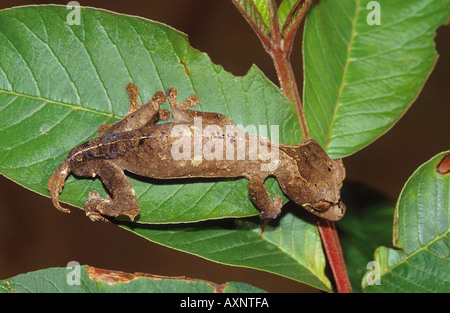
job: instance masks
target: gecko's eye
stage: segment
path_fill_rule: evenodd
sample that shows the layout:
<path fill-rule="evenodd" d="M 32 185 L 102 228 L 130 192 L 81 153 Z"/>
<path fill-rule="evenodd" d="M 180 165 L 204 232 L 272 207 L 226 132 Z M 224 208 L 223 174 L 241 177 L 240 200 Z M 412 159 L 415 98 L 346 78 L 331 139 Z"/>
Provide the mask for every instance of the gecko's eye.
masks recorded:
<path fill-rule="evenodd" d="M 321 200 L 313 203 L 313 207 L 316 211 L 320 211 L 321 212 L 326 210 L 333 204 L 330 202 Z"/>
<path fill-rule="evenodd" d="M 322 218 L 333 221 L 337 221 L 341 219 L 345 213 L 346 208 L 344 204 L 340 200 L 338 203 L 334 203 L 322 200 L 312 203 L 306 203 L 302 205 L 305 209 L 314 214 Z"/>
<path fill-rule="evenodd" d="M 325 201 L 318 201 L 311 204 L 312 203 L 306 203 L 302 205 L 304 208 L 313 213 L 315 212 L 319 213 L 320 212 L 326 211 L 332 204 L 332 203 Z"/>

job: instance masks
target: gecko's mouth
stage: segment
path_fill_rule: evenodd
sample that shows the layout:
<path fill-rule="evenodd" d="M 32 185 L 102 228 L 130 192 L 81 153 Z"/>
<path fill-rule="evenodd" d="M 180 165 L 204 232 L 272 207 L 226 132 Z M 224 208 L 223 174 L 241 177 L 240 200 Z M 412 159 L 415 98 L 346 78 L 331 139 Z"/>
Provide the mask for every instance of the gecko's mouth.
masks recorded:
<path fill-rule="evenodd" d="M 346 208 L 343 202 L 339 200 L 337 203 L 321 200 L 313 203 L 306 203 L 301 205 L 306 209 L 312 213 L 322 218 L 332 221 L 337 221 L 341 219 L 345 214 Z"/>

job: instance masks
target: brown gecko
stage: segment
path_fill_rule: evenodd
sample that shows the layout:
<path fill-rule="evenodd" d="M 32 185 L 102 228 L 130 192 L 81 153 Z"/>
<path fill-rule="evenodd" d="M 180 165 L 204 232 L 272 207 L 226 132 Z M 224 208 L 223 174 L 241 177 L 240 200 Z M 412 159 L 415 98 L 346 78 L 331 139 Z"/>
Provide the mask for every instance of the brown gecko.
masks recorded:
<path fill-rule="evenodd" d="M 280 214 L 283 199 L 278 195 L 272 200 L 263 183 L 267 177 L 272 176 L 276 178 L 282 190 L 291 200 L 319 217 L 334 221 L 341 219 L 346 209 L 340 198 L 340 191 L 345 174 L 345 169 L 341 160 L 331 160 L 318 143 L 310 139 L 298 145 L 275 144 L 267 139 L 249 135 L 236 127 L 236 133 L 220 132 L 220 128 L 235 127 L 234 123 L 222 114 L 188 110 L 200 102 L 195 94 L 182 103 L 177 102 L 177 89 L 168 88 L 167 96 L 172 112 L 173 122 L 154 124 L 159 120 L 167 120 L 171 113 L 166 109 L 160 110 L 160 104 L 165 103 L 166 97 L 162 92 L 157 92 L 146 105 L 138 105 L 138 87 L 129 83 L 126 89 L 130 100 L 130 108 L 126 116 L 117 123 L 100 126 L 98 130 L 100 137 L 90 140 L 71 150 L 67 157 L 51 176 L 48 186 L 54 206 L 64 212 L 71 212 L 61 206 L 58 199 L 66 178 L 71 172 L 77 176 L 92 177 L 99 176 L 110 195 L 102 199 L 96 191 L 91 191 L 84 205 L 86 214 L 92 220 L 106 220 L 110 217 L 127 216 L 133 221 L 140 212 L 140 207 L 132 185 L 125 175 L 124 171 L 147 177 L 162 179 L 189 178 L 232 178 L 243 177 L 249 179 L 248 190 L 252 201 L 261 212 L 261 219 L 274 219 Z M 210 156 L 217 156 L 227 148 L 233 148 L 226 158 L 210 157 L 198 153 L 195 147 L 206 148 Z M 204 131 L 200 137 L 196 136 L 199 117 L 204 127 L 214 126 L 210 132 Z M 250 157 L 252 142 L 267 149 Z M 245 155 L 238 155 L 239 147 L 245 148 Z M 274 161 L 271 154 L 275 152 L 277 157 Z"/>

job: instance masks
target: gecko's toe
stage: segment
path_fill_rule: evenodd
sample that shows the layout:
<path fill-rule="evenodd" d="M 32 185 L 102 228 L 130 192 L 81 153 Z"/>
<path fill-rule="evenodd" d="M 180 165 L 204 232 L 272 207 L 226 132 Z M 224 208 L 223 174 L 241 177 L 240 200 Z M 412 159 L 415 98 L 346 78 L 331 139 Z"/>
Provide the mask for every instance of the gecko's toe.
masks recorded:
<path fill-rule="evenodd" d="M 170 111 L 166 109 L 163 109 L 158 112 L 159 116 L 159 120 L 161 120 L 165 121 L 169 119 L 170 117 Z"/>
<path fill-rule="evenodd" d="M 88 200 L 94 198 L 100 198 L 100 194 L 97 191 L 93 190 L 95 191 L 90 191 L 88 195 Z"/>
<path fill-rule="evenodd" d="M 102 216 L 99 212 L 95 212 L 91 211 L 92 212 L 86 212 L 86 216 L 92 221 L 97 222 L 97 221 L 106 222 L 110 222 L 106 217 Z"/>

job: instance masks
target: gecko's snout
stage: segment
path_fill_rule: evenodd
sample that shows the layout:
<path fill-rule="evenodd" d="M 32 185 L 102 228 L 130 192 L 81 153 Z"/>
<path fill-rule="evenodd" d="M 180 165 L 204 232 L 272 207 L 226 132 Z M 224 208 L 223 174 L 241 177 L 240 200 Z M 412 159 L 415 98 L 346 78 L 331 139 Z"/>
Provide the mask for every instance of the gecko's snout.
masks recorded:
<path fill-rule="evenodd" d="M 345 204 L 341 201 L 337 202 L 339 203 L 332 204 L 325 212 L 323 212 L 321 217 L 331 221 L 339 221 L 345 214 L 346 208 Z"/>
<path fill-rule="evenodd" d="M 65 181 L 67 177 L 70 172 L 70 168 L 68 164 L 67 160 L 62 163 L 59 166 L 52 175 L 49 180 L 47 188 L 50 192 L 52 202 L 57 209 L 65 213 L 70 213 L 70 210 L 62 207 L 59 202 L 59 195 L 62 190 Z"/>

